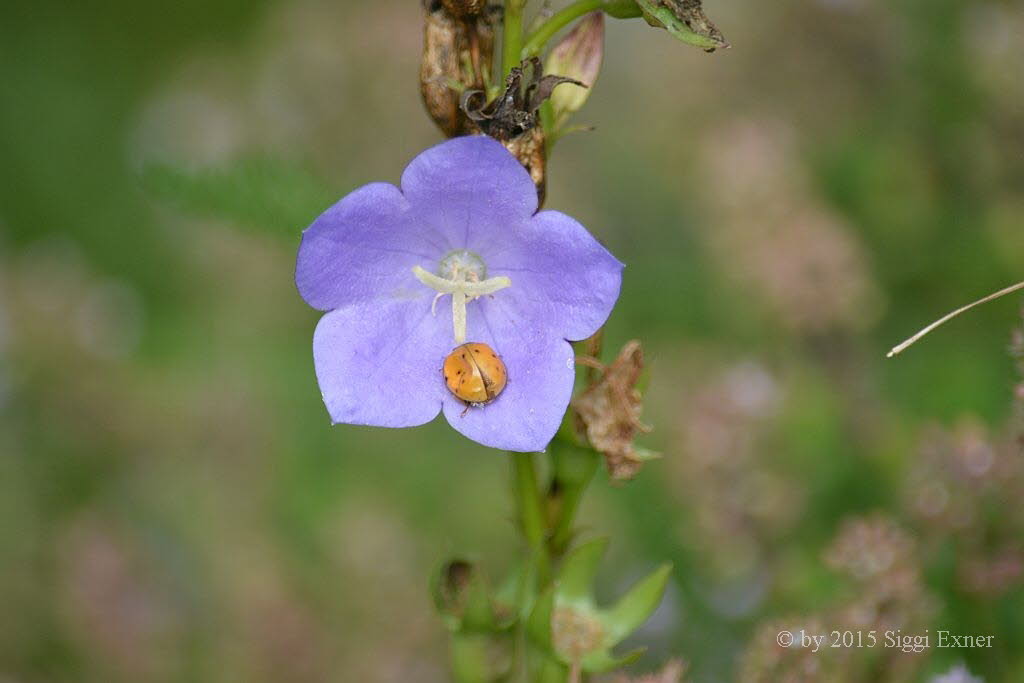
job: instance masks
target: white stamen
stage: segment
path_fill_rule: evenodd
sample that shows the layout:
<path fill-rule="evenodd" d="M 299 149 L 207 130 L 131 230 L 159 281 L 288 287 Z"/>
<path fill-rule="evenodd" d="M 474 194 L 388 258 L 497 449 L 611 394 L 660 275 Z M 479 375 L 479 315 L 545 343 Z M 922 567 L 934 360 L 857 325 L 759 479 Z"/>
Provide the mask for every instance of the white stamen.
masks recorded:
<path fill-rule="evenodd" d="M 415 277 L 422 283 L 438 292 L 431 306 L 432 314 L 436 314 L 437 299 L 446 294 L 452 295 L 452 308 L 453 332 L 456 345 L 466 342 L 467 320 L 466 305 L 475 298 L 492 294 L 500 290 L 511 286 L 511 279 L 505 276 L 500 276 L 479 281 L 472 281 L 467 278 L 475 276 L 456 268 L 453 279 L 444 278 L 430 272 L 419 266 L 414 266 L 412 270 Z"/>

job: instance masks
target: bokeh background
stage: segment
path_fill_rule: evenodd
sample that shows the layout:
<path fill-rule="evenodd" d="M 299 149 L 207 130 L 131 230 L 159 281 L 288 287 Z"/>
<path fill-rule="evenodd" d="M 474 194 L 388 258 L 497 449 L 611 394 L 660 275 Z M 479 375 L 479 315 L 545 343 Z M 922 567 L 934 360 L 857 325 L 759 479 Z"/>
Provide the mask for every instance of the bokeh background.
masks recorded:
<path fill-rule="evenodd" d="M 317 316 L 295 292 L 291 274 L 300 231 L 322 209 L 358 184 L 397 179 L 407 160 L 440 137 L 421 110 L 417 86 L 421 16 L 415 0 L 182 0 L 178 2 L 6 0 L 0 10 L 0 679 L 3 683 L 221 681 L 437 682 L 446 680 L 445 634 L 428 598 L 428 575 L 450 554 L 469 554 L 497 573 L 518 553 L 504 456 L 462 439 L 442 423 L 403 432 L 329 425 L 313 376 L 310 343 Z M 627 485 L 612 488 L 601 474 L 581 514 L 589 533 L 613 537 L 600 585 L 611 596 L 666 558 L 677 567 L 666 600 L 639 638 L 651 648 L 639 671 L 681 655 L 694 681 L 926 681 L 961 664 L 984 681 L 1024 681 L 1024 465 L 1020 442 L 1024 390 L 1011 351 L 1022 343 L 1017 296 L 978 309 L 893 361 L 883 358 L 888 347 L 949 309 L 1024 277 L 1024 5 L 1010 0 L 709 0 L 707 8 L 735 47 L 709 56 L 639 22 L 609 22 L 604 73 L 579 119 L 597 128 L 559 142 L 551 164 L 548 205 L 576 215 L 628 265 L 622 297 L 608 328 L 608 347 L 641 337 L 652 369 L 644 417 L 657 428 L 643 443 L 665 454 Z M 771 643 L 782 628 L 939 629 L 996 636 L 986 650 L 779 652 Z"/>

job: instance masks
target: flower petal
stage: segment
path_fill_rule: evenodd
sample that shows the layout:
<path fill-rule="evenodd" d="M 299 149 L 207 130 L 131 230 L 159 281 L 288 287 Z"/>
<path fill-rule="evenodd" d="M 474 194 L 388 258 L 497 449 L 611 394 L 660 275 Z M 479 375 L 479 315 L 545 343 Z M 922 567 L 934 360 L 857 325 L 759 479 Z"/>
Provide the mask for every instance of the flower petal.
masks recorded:
<path fill-rule="evenodd" d="M 479 341 L 489 344 L 503 358 L 508 374 L 508 383 L 503 392 L 492 402 L 481 407 L 466 408 L 466 404 L 449 394 L 445 396 L 444 413 L 451 426 L 467 437 L 484 445 L 505 450 L 525 452 L 544 450 L 557 431 L 570 401 L 575 375 L 574 353 L 570 344 L 547 330 L 543 321 L 522 317 L 506 298 L 503 303 L 499 293 L 494 299 L 480 299 L 469 304 L 469 341 Z"/>
<path fill-rule="evenodd" d="M 489 246 L 501 243 L 511 224 L 525 221 L 536 212 L 539 204 L 536 189 L 526 170 L 498 141 L 486 136 L 468 136 L 449 140 L 423 152 L 410 163 L 403 174 L 401 182 L 402 190 L 419 219 L 436 231 L 445 235 L 453 250 L 466 248 L 482 254 Z"/>
<path fill-rule="evenodd" d="M 326 211 L 304 232 L 298 253 L 295 278 L 300 294 L 314 308 L 328 310 L 374 299 L 382 295 L 401 294 L 411 283 L 410 273 L 413 266 L 434 263 L 445 253 L 444 237 L 416 220 L 405 197 L 395 186 L 385 183 L 373 183 L 355 190 Z"/>
<path fill-rule="evenodd" d="M 623 265 L 576 220 L 560 212 L 547 210 L 538 213 L 528 222 L 509 231 L 502 247 L 484 255 L 490 276 L 509 275 L 513 285 L 496 296 L 512 298 L 523 317 L 547 321 L 553 333 L 571 341 L 589 337 L 606 321 L 618 297 L 621 285 Z"/>
<path fill-rule="evenodd" d="M 315 369 L 324 401 L 333 422 L 386 427 L 406 427 L 424 424 L 436 417 L 441 408 L 443 395 L 447 393 L 442 377 L 443 360 L 451 348 L 451 314 L 439 309 L 436 316 L 431 315 L 429 298 L 425 301 L 389 300 L 354 304 L 328 313 L 322 317 L 316 328 L 313 345 Z"/>

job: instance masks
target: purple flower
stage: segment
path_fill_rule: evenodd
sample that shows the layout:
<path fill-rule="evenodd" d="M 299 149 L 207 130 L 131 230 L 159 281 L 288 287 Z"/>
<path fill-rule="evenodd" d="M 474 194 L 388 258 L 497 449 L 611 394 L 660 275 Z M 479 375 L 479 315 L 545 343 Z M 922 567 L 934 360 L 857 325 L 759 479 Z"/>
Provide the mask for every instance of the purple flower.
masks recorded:
<path fill-rule="evenodd" d="M 575 220 L 557 211 L 537 211 L 537 193 L 528 172 L 497 141 L 483 136 L 456 138 L 420 153 L 406 168 L 399 187 L 379 182 L 357 189 L 326 211 L 304 232 L 297 259 L 296 281 L 300 294 L 312 307 L 325 311 L 313 336 L 314 363 L 323 398 L 333 422 L 388 427 L 408 427 L 428 423 L 442 410 L 453 428 L 483 445 L 515 451 L 542 451 L 556 432 L 570 400 L 575 376 L 574 352 L 567 340 L 586 339 L 605 322 L 619 294 L 622 265 Z M 508 372 L 508 384 L 494 402 L 471 408 L 449 392 L 441 372 L 445 357 L 462 341 L 486 343 L 502 357 Z"/>

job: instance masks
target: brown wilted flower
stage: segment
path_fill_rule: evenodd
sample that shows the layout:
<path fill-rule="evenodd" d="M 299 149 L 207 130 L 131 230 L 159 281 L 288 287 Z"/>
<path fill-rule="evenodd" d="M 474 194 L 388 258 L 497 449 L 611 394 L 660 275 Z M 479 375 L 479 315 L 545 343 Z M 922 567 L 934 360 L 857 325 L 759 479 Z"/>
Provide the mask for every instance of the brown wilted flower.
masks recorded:
<path fill-rule="evenodd" d="M 479 131 L 460 106 L 460 92 L 467 90 L 478 90 L 484 88 L 492 68 L 492 59 L 494 44 L 494 29 L 489 13 L 453 12 L 449 7 L 466 7 L 476 3 L 447 0 L 442 4 L 439 0 L 425 0 L 426 11 L 423 54 L 420 74 L 421 94 L 429 115 L 447 136 L 453 137 Z"/>
<path fill-rule="evenodd" d="M 670 19 L 660 13 L 667 10 L 674 16 L 676 23 L 682 23 L 688 30 L 707 40 L 708 47 L 703 48 L 708 52 L 713 52 L 718 48 L 728 48 L 729 46 L 720 30 L 713 24 L 702 9 L 702 0 L 639 0 L 639 4 L 643 11 L 645 19 L 650 25 L 668 29 L 670 33 L 675 34 L 677 30 Z"/>
<path fill-rule="evenodd" d="M 650 427 L 642 423 L 640 419 L 642 408 L 641 396 L 636 387 L 644 366 L 642 347 L 638 340 L 631 340 L 625 345 L 611 365 L 605 366 L 592 359 L 588 361 L 603 373 L 601 377 L 575 399 L 573 404 L 589 443 L 604 456 L 607 469 L 613 480 L 623 481 L 633 478 L 645 462 L 655 456 L 648 452 L 635 446 L 634 441 L 638 434 L 651 431 Z"/>
<path fill-rule="evenodd" d="M 529 172 L 537 190 L 542 205 L 546 192 L 546 141 L 543 129 L 539 124 L 538 110 L 543 103 L 551 97 L 557 86 L 567 83 L 583 86 L 580 82 L 562 76 L 544 75 L 541 61 L 537 58 L 531 58 L 512 70 L 506 80 L 504 92 L 490 102 L 486 102 L 486 93 L 481 90 L 467 90 L 462 94 L 461 105 L 463 113 L 485 133 L 499 140 L 520 162 Z"/>

